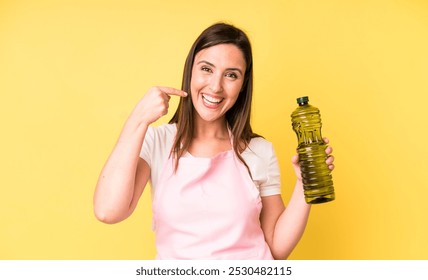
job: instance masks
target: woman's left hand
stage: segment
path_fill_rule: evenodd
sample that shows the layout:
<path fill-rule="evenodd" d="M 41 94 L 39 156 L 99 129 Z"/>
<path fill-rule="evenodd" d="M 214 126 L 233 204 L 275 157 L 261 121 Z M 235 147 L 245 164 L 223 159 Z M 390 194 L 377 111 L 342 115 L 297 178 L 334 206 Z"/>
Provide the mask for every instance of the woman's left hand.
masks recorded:
<path fill-rule="evenodd" d="M 327 155 L 326 163 L 331 171 L 333 171 L 335 167 L 334 164 L 334 156 L 332 155 L 333 149 L 331 146 L 327 146 L 327 147 L 325 151 Z M 291 159 L 294 170 L 298 180 L 302 180 L 300 167 L 299 162 L 299 157 L 296 153 Z M 323 138 L 324 143 L 328 144 L 329 143 L 329 139 L 326 137 Z"/>

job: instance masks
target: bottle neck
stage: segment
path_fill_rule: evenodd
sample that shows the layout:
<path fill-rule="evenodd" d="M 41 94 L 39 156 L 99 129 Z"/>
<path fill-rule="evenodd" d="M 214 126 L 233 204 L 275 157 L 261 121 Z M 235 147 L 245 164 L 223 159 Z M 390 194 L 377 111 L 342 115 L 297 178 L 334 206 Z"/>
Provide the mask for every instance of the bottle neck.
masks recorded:
<path fill-rule="evenodd" d="M 299 106 L 303 106 L 308 105 L 308 102 L 302 102 L 297 104 L 299 104 Z"/>

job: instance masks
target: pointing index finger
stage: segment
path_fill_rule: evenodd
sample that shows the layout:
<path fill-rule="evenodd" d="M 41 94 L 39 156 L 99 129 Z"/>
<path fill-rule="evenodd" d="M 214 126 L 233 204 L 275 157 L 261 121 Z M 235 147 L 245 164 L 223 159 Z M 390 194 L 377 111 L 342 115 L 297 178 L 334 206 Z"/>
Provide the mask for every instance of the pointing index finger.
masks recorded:
<path fill-rule="evenodd" d="M 159 87 L 159 89 L 163 92 L 168 95 L 174 95 L 178 96 L 185 97 L 188 95 L 187 93 L 181 90 L 175 88 L 169 87 Z"/>

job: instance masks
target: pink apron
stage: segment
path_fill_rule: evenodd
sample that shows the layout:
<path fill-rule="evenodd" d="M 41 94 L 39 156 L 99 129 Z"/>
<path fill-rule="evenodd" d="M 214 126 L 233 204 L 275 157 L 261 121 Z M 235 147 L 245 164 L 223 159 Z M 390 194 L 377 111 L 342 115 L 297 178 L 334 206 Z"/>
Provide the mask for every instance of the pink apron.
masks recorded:
<path fill-rule="evenodd" d="M 174 175 L 173 159 L 169 159 L 164 167 L 155 190 L 153 201 L 153 222 L 156 239 L 157 255 L 155 259 L 273 259 L 269 248 L 265 240 L 260 224 L 259 217 L 262 205 L 260 195 L 245 166 L 239 160 L 231 149 L 212 158 L 202 158 L 194 157 L 189 154 L 185 157 L 180 158 L 178 169 Z"/>

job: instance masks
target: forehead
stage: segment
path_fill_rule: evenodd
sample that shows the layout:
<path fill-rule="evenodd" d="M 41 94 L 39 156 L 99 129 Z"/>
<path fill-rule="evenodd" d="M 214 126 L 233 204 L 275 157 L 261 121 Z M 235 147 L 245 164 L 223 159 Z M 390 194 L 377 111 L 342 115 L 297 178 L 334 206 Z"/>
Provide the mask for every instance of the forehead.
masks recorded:
<path fill-rule="evenodd" d="M 239 67 L 244 70 L 246 66 L 245 58 L 242 52 L 236 45 L 232 44 L 220 44 L 207 48 L 203 49 L 196 54 L 195 57 L 194 62 L 197 63 L 204 60 L 213 64 L 219 67 L 223 66 L 227 68 L 230 67 Z"/>

